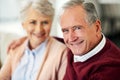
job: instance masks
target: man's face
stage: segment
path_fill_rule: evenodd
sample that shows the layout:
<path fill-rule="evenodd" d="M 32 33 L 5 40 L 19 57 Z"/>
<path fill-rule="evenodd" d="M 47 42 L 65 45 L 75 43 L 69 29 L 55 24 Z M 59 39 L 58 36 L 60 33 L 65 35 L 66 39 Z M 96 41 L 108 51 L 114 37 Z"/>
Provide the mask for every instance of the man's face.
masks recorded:
<path fill-rule="evenodd" d="M 83 55 L 90 51 L 92 49 L 99 43 L 100 35 L 101 31 L 100 33 L 101 30 L 100 21 L 98 20 L 92 24 L 89 24 L 87 20 L 87 15 L 84 9 L 80 6 L 74 6 L 76 7 L 72 7 L 65 10 L 63 14 L 62 14 L 60 18 L 60 22 L 62 29 L 64 40 L 68 48 L 70 48 L 73 53 L 73 54 L 78 55 Z"/>

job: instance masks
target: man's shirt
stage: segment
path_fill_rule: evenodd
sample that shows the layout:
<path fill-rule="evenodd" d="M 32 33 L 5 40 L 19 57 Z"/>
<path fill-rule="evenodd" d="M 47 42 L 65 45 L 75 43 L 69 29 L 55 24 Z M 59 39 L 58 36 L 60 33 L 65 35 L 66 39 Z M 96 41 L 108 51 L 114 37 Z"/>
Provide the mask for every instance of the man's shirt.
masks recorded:
<path fill-rule="evenodd" d="M 106 39 L 103 33 L 102 35 L 103 37 L 99 44 L 92 50 L 84 55 L 80 56 L 76 55 L 74 55 L 74 62 L 83 62 L 87 60 L 96 54 L 101 50 L 102 50 L 105 45 L 106 41 Z"/>

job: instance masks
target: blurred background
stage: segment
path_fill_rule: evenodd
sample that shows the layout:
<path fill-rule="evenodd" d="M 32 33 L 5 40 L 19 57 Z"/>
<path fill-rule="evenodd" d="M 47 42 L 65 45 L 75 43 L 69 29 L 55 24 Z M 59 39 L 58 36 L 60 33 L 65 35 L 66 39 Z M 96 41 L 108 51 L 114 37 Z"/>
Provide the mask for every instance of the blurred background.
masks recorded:
<path fill-rule="evenodd" d="M 11 41 L 26 35 L 26 34 L 23 29 L 22 29 L 20 20 L 19 19 L 19 10 L 20 2 L 18 2 L 22 0 L 0 0 L 0 58 L 1 64 L 3 64 L 5 60 L 5 58 L 7 54 L 6 53 L 7 50 L 6 49 L 8 45 Z M 101 20 L 102 24 L 103 33 L 119 47 L 120 47 L 120 9 L 120 0 L 87 0 L 85 1 L 93 2 L 95 5 L 97 9 L 97 11 Z M 57 18 L 59 11 L 59 9 L 64 2 L 66 0 L 50 0 L 50 1 L 53 5 L 54 8 L 55 6 L 55 15 L 52 27 L 51 36 L 55 36 L 62 37 L 62 33 Z"/>

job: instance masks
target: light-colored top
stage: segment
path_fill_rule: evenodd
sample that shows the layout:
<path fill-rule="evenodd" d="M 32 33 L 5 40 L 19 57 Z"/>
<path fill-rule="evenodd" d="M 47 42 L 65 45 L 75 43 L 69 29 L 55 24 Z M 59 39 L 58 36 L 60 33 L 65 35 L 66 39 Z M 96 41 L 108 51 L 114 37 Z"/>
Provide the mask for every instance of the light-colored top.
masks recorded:
<path fill-rule="evenodd" d="M 41 62 L 40 63 L 39 69 L 37 73 L 37 78 L 34 80 L 63 80 L 64 75 L 66 70 L 67 62 L 67 53 L 66 46 L 62 43 L 58 41 L 51 37 L 50 38 L 49 36 L 48 41 L 46 45 L 45 52 L 43 54 L 43 58 Z M 0 71 L 0 80 L 11 80 L 12 75 L 15 71 L 17 67 L 18 65 L 19 67 L 19 63 L 22 58 L 22 57 L 24 54 L 25 48 L 26 50 L 26 46 L 25 42 L 16 48 L 12 50 L 12 49 L 10 50 L 5 63 L 2 67 Z"/>
<path fill-rule="evenodd" d="M 47 40 L 46 40 L 42 43 L 36 48 L 32 50 L 30 50 L 28 46 L 29 44 L 27 43 L 29 43 L 27 40 L 26 48 L 24 53 L 19 63 L 19 67 L 18 65 L 17 67 L 13 74 L 12 75 L 12 80 L 36 80 L 38 71 L 39 69 L 40 63 L 43 61 L 41 61 L 43 57 L 43 54 L 45 50 L 47 42 Z"/>
<path fill-rule="evenodd" d="M 102 50 L 105 45 L 106 41 L 106 39 L 104 35 L 105 34 L 101 34 L 103 35 L 103 37 L 99 44 L 92 50 L 84 55 L 80 56 L 74 55 L 74 62 L 83 62 L 87 60 L 96 54 L 100 51 Z"/>

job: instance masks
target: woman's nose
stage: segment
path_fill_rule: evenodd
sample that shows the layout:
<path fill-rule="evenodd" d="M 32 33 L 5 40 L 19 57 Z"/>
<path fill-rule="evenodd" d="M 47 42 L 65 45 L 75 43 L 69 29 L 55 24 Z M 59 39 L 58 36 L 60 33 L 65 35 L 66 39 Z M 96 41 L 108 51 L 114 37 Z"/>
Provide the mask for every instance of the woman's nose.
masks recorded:
<path fill-rule="evenodd" d="M 40 32 L 44 30 L 43 26 L 41 24 L 37 24 L 36 27 L 35 31 L 38 32 Z"/>

